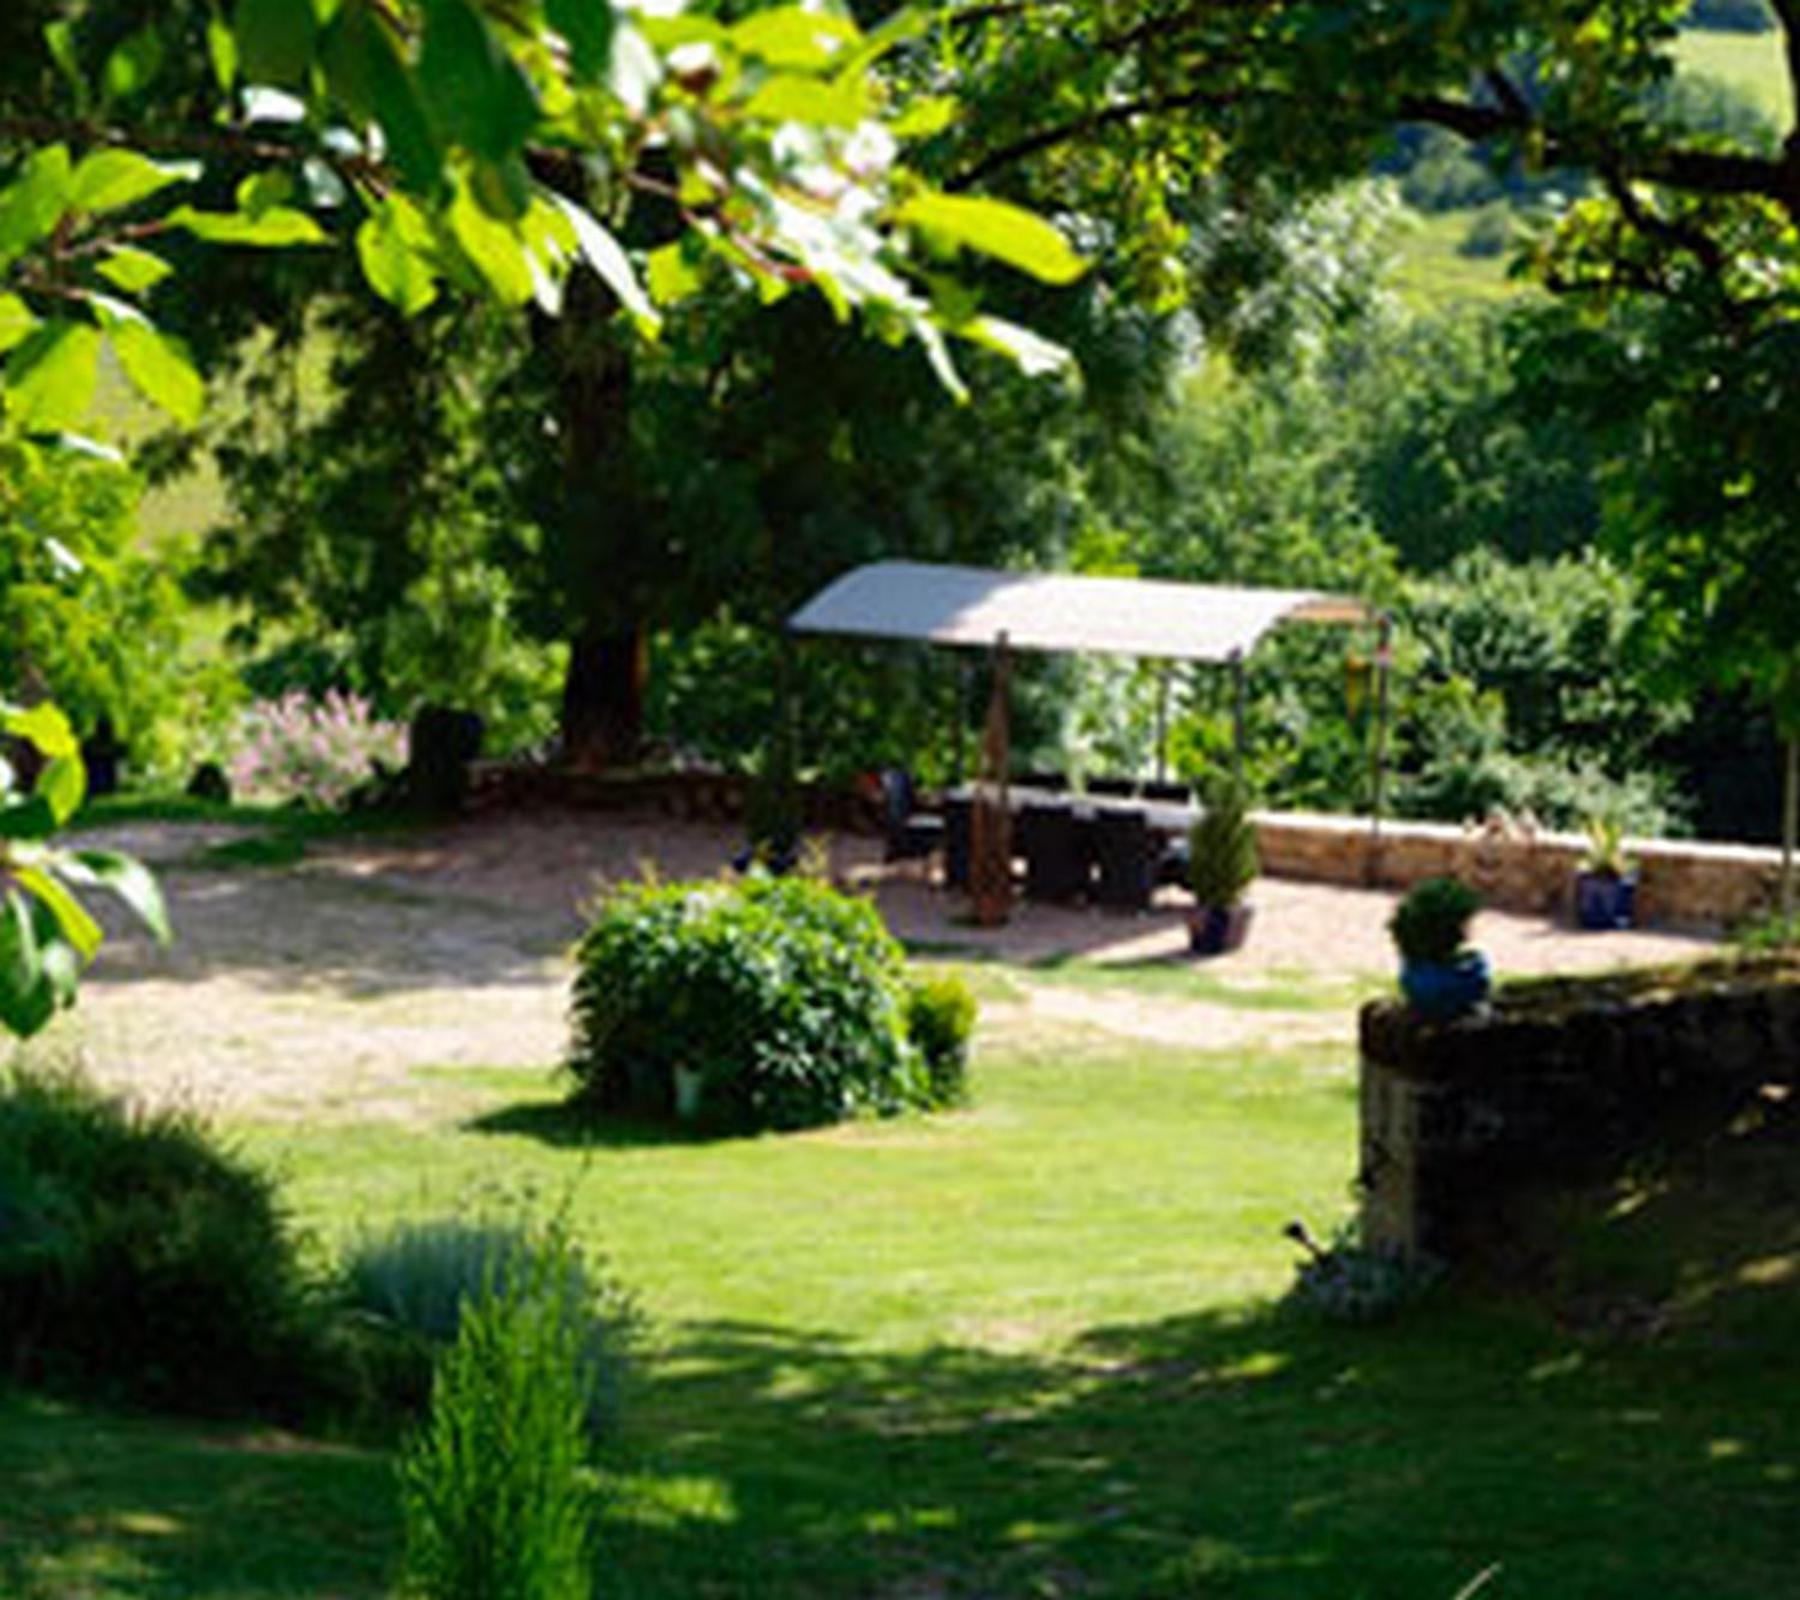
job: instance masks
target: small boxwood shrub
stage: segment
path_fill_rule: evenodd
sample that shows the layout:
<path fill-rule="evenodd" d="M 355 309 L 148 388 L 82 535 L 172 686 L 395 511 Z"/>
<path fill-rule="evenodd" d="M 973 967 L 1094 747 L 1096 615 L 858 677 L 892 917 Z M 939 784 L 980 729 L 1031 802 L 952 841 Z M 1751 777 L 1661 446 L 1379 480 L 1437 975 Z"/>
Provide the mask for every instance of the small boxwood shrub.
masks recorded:
<path fill-rule="evenodd" d="M 15 1378 L 205 1412 L 248 1410 L 290 1416 L 318 1383 L 318 1316 L 271 1180 L 217 1143 L 195 1116 L 177 1110 L 142 1110 L 103 1093 L 71 1070 L 51 1066 L 0 1070 L 0 1358 Z"/>
<path fill-rule="evenodd" d="M 466 1311 L 490 1290 L 507 1291 L 515 1282 L 529 1282 L 539 1294 L 553 1297 L 572 1327 L 588 1410 L 588 1428 L 597 1438 L 617 1422 L 640 1318 L 628 1294 L 555 1223 L 536 1224 L 517 1213 L 491 1208 L 472 1215 L 403 1221 L 361 1234 L 346 1250 L 340 1269 L 342 1302 L 363 1320 L 371 1397 L 391 1410 L 421 1411 L 430 1387 L 432 1366 L 456 1340 Z"/>
<path fill-rule="evenodd" d="M 680 1110 L 702 1125 L 721 1130 L 793 1129 L 935 1103 L 930 1071 L 908 1033 L 908 984 L 903 953 L 870 904 L 809 878 L 753 875 L 743 880 L 626 886 L 604 901 L 578 948 L 569 1067 L 587 1100 L 602 1108 L 668 1118 Z"/>
<path fill-rule="evenodd" d="M 953 976 L 945 975 L 922 980 L 909 987 L 906 1008 L 906 1025 L 909 1039 L 920 1055 L 932 1105 L 945 1106 L 960 1103 L 966 1096 L 969 1045 L 977 1015 L 977 1003 L 965 983 Z"/>

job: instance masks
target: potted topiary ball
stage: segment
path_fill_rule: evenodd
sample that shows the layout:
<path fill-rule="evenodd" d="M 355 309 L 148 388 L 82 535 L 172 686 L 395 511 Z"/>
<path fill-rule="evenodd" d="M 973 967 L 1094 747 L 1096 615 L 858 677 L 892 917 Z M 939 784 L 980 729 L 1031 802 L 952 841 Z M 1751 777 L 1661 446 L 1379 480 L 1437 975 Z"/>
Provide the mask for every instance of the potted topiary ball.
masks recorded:
<path fill-rule="evenodd" d="M 1636 866 L 1624 848 L 1623 828 L 1611 818 L 1595 817 L 1587 825 L 1588 849 L 1577 872 L 1575 884 L 1576 914 L 1579 927 L 1590 930 L 1613 930 L 1633 927 L 1635 917 L 1635 900 L 1638 877 Z"/>
<path fill-rule="evenodd" d="M 1256 833 L 1249 814 L 1249 792 L 1240 777 L 1222 773 L 1202 786 L 1203 813 L 1189 831 L 1189 883 L 1195 902 L 1189 913 L 1190 950 L 1196 955 L 1208 956 L 1233 951 L 1245 943 L 1254 909 L 1243 897 L 1260 870 Z"/>
<path fill-rule="evenodd" d="M 1479 895 L 1456 879 L 1436 878 L 1422 881 L 1406 894 L 1388 925 L 1401 957 L 1400 986 L 1411 1008 L 1419 1017 L 1436 1022 L 1451 1021 L 1475 1009 L 1488 997 L 1493 982 L 1487 955 L 1466 945 L 1469 925 L 1480 906 Z"/>

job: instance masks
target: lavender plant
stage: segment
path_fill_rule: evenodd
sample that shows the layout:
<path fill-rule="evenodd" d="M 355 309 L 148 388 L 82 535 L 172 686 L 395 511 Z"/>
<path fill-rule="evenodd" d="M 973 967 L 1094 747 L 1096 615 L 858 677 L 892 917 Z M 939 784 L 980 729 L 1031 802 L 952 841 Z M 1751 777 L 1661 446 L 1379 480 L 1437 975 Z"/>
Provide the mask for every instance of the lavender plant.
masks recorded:
<path fill-rule="evenodd" d="M 294 800 L 323 809 L 339 807 L 357 787 L 379 771 L 398 769 L 406 760 L 406 732 L 400 724 L 379 719 L 365 698 L 332 690 L 316 701 L 297 691 L 254 706 L 241 718 L 229 764 L 233 792 L 249 800 L 282 802 Z"/>

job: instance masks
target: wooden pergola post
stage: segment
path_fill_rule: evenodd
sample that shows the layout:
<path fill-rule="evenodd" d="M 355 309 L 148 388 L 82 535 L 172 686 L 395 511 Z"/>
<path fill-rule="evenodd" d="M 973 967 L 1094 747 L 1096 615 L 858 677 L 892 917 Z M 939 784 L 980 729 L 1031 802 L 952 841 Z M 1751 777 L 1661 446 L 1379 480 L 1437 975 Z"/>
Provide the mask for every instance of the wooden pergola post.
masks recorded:
<path fill-rule="evenodd" d="M 1244 656 L 1242 650 L 1234 650 L 1228 658 L 1232 675 L 1233 758 L 1235 775 L 1241 780 L 1243 776 L 1247 746 L 1247 693 Z"/>
<path fill-rule="evenodd" d="M 1010 761 L 1010 656 L 1007 634 L 1001 633 L 993 646 L 993 677 L 983 744 L 983 776 L 975 790 L 971 819 L 970 883 L 973 921 L 980 927 L 998 927 L 1009 921 L 1013 898 L 1011 826 L 1008 780 Z"/>

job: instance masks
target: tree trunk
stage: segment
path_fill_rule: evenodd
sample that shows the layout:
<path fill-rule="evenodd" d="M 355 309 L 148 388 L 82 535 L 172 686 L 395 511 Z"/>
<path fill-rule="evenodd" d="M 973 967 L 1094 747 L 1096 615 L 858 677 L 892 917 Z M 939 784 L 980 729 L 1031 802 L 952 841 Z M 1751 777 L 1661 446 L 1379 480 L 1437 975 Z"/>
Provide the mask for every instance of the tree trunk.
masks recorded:
<path fill-rule="evenodd" d="M 640 625 L 618 631 L 585 630 L 571 641 L 561 709 L 564 760 L 576 770 L 593 771 L 632 764 L 641 753 L 643 730 L 643 699 L 647 670 L 647 635 Z"/>
<path fill-rule="evenodd" d="M 590 274 L 576 273 L 571 279 L 562 317 L 539 323 L 556 354 L 558 425 L 563 447 L 560 509 L 563 581 L 568 585 L 575 621 L 560 710 L 564 759 L 577 770 L 594 771 L 635 762 L 642 751 L 648 628 L 637 611 L 642 589 L 641 556 L 631 541 L 633 501 L 628 441 L 633 391 L 631 344 L 608 325 L 616 304 L 607 288 Z"/>
<path fill-rule="evenodd" d="M 1795 856 L 1797 837 L 1800 833 L 1800 739 L 1790 732 L 1785 740 L 1785 760 L 1782 829 L 1782 852 L 1779 904 L 1783 943 L 1790 942 L 1794 935 L 1795 889 Z"/>

